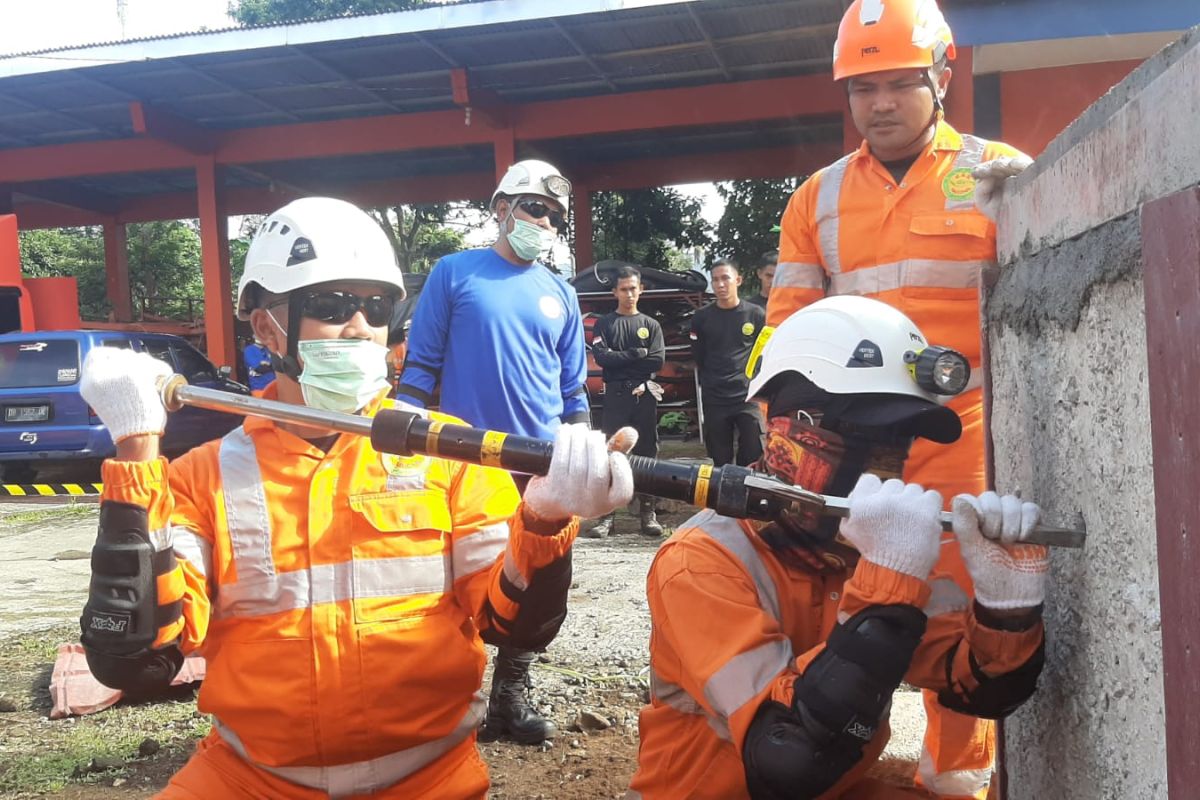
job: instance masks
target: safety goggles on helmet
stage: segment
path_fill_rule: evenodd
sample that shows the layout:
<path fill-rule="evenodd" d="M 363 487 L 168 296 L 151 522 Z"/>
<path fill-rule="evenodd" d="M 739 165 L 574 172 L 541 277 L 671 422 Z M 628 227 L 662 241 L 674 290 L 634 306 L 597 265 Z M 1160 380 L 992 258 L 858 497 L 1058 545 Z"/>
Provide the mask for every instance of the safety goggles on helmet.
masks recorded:
<path fill-rule="evenodd" d="M 566 228 L 566 222 L 563 214 L 542 202 L 529 199 L 524 199 L 517 202 L 516 206 L 535 219 L 549 218 L 551 225 L 561 233 Z"/>
<path fill-rule="evenodd" d="M 396 295 L 383 293 L 364 297 L 351 292 L 331 290 L 301 292 L 293 300 L 299 304 L 301 316 L 323 322 L 334 324 L 344 324 L 351 320 L 358 311 L 362 310 L 368 324 L 373 327 L 382 327 L 389 324 L 398 299 Z M 271 305 L 282 305 L 289 301 L 283 300 Z"/>

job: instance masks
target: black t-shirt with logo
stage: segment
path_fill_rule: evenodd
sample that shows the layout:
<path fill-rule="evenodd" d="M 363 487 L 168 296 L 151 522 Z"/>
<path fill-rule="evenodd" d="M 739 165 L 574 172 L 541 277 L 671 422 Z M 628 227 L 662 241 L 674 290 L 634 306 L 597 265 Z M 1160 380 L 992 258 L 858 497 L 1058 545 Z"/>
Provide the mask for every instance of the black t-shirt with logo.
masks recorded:
<path fill-rule="evenodd" d="M 665 346 L 661 326 L 656 320 L 644 314 L 622 315 L 616 311 L 602 317 L 593 328 L 592 353 L 598 365 L 602 368 L 604 381 L 610 383 L 625 381 L 641 382 L 650 378 L 664 364 Z"/>
<path fill-rule="evenodd" d="M 699 373 L 704 403 L 732 404 L 745 402 L 749 381 L 744 373 L 754 344 L 765 322 L 765 309 L 740 299 L 739 304 L 732 309 L 722 309 L 714 302 L 698 310 L 694 315 L 691 328 L 691 342 Z"/>

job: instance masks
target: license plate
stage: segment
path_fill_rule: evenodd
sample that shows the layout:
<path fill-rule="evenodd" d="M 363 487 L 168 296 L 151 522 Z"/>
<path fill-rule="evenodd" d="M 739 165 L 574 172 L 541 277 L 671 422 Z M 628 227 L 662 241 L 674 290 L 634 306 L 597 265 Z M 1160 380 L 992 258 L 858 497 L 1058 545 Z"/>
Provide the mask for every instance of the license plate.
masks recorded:
<path fill-rule="evenodd" d="M 15 423 L 48 421 L 49 417 L 49 405 L 40 405 L 38 406 L 17 406 L 5 408 L 5 422 Z"/>

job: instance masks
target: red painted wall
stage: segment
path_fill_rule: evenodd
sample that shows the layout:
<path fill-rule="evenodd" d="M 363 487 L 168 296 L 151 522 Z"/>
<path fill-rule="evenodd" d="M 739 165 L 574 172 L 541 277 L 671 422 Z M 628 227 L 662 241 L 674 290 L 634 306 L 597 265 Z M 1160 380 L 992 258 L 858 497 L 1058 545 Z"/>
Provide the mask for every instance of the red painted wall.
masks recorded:
<path fill-rule="evenodd" d="M 81 327 L 77 282 L 75 277 L 45 277 L 41 278 L 25 278 L 23 281 L 26 292 L 30 298 L 38 330 L 73 330 Z"/>
<path fill-rule="evenodd" d="M 20 301 L 20 329 L 28 331 L 35 330 L 34 311 L 29 292 L 22 282 L 21 273 L 17 217 L 11 214 L 0 216 L 0 287 L 15 287 L 22 290 Z"/>
<path fill-rule="evenodd" d="M 1142 63 L 1139 59 L 1018 71 L 1001 74 L 1001 140 L 1033 156 L 1038 155 L 1048 143 L 1083 111 Z"/>

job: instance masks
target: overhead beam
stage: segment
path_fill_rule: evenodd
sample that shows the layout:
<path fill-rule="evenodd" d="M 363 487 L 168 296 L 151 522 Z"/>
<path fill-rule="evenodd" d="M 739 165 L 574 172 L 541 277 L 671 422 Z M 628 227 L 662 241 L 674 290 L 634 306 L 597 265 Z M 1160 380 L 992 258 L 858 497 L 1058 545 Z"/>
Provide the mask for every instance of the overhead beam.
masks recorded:
<path fill-rule="evenodd" d="M 450 71 L 452 98 L 455 104 L 462 108 L 467 115 L 464 122 L 469 126 L 476 115 L 486 124 L 493 129 L 503 129 L 508 127 L 508 118 L 505 108 L 505 102 L 494 91 L 474 89 L 470 86 L 470 75 L 467 68 L 455 68 Z"/>
<path fill-rule="evenodd" d="M 803 118 L 841 113 L 845 102 L 843 94 L 825 74 L 818 74 L 705 86 L 623 93 L 615 95 L 527 103 L 510 107 L 516 140 L 531 141 L 606 133 L 733 124 L 758 120 Z M 496 132 L 483 126 L 464 126 L 461 111 L 452 110 L 251 128 L 213 133 L 218 144 L 212 156 L 222 165 L 477 145 L 491 147 Z M 178 145 L 150 138 L 142 138 L 1 150 L 0 173 L 8 181 L 19 182 L 131 172 L 192 169 L 195 156 L 181 150 Z"/>
<path fill-rule="evenodd" d="M 110 216 L 119 213 L 121 203 L 120 199 L 103 193 L 68 185 L 19 183 L 11 185 L 11 191 L 59 205 Z"/>
<path fill-rule="evenodd" d="M 184 119 L 166 110 L 148 105 L 140 101 L 132 101 L 128 104 L 134 133 L 139 136 L 147 137 L 175 145 L 193 155 L 210 155 L 216 150 L 218 142 L 215 132 Z"/>

